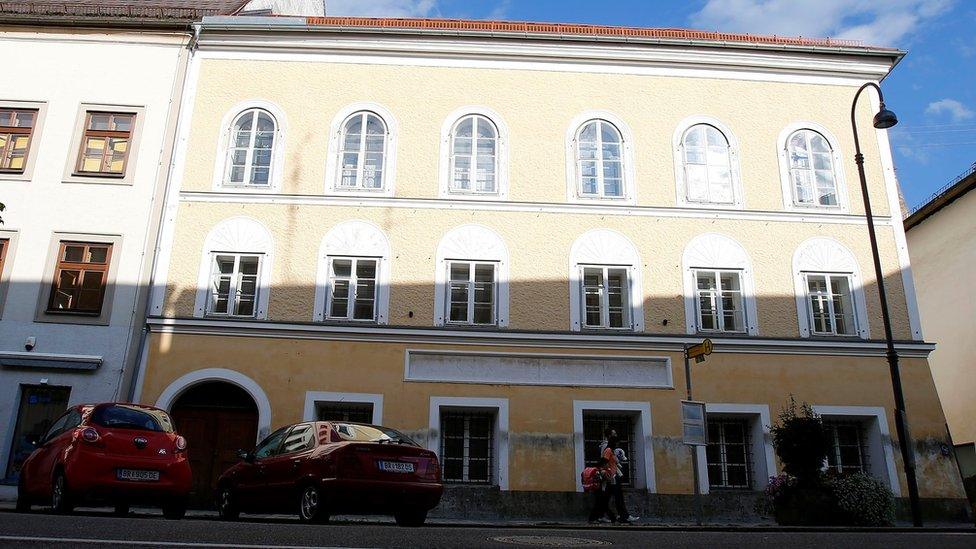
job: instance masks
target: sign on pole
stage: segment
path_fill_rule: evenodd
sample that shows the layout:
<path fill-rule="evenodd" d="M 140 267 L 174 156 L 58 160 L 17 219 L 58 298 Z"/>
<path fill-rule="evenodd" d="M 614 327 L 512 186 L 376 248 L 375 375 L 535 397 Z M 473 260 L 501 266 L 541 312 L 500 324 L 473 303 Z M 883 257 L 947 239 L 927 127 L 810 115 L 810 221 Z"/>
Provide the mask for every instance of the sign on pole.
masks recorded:
<path fill-rule="evenodd" d="M 687 347 L 686 354 L 687 358 L 696 360 L 696 362 L 700 362 L 704 361 L 704 357 L 711 354 L 713 349 L 713 345 L 710 339 L 704 339 L 701 343 L 688 348 Z"/>
<path fill-rule="evenodd" d="M 681 409 L 683 432 L 683 441 L 685 445 L 700 446 L 707 445 L 707 431 L 705 417 L 705 403 L 698 401 L 681 400 Z"/>

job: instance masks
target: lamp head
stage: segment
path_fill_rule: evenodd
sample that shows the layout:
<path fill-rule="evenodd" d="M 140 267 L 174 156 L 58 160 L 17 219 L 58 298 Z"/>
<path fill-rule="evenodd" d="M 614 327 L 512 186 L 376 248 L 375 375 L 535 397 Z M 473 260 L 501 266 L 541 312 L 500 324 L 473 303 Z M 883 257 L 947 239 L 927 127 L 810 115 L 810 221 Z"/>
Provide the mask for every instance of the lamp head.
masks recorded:
<path fill-rule="evenodd" d="M 895 113 L 887 109 L 883 103 L 881 103 L 880 109 L 873 119 L 873 126 L 878 129 L 887 129 L 895 126 L 898 122 Z"/>

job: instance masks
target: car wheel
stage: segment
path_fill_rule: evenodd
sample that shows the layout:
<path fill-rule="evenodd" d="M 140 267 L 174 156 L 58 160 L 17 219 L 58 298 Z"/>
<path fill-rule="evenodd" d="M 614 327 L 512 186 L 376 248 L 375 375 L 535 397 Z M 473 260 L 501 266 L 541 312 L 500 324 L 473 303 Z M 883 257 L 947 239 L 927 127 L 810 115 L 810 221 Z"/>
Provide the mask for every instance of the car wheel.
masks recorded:
<path fill-rule="evenodd" d="M 29 512 L 31 508 L 31 501 L 29 496 L 26 491 L 24 476 L 21 474 L 18 484 L 17 497 L 15 510 L 18 512 Z"/>
<path fill-rule="evenodd" d="M 315 485 L 310 485 L 303 488 L 300 493 L 299 506 L 299 516 L 302 522 L 313 523 L 328 523 L 329 517 L 322 492 Z"/>
<path fill-rule="evenodd" d="M 226 520 L 234 520 L 238 519 L 240 511 L 237 505 L 235 496 L 231 487 L 225 485 L 218 493 L 217 503 L 218 513 L 221 519 Z"/>
<path fill-rule="evenodd" d="M 185 515 L 187 506 L 185 500 L 173 500 L 165 503 L 162 508 L 163 517 L 170 520 L 181 520 Z"/>
<path fill-rule="evenodd" d="M 130 504 L 127 502 L 117 502 L 114 507 L 114 514 L 120 516 L 127 516 L 130 511 Z"/>
<path fill-rule="evenodd" d="M 65 475 L 62 471 L 58 471 L 55 476 L 52 483 L 52 491 L 51 502 L 53 511 L 58 514 L 65 514 L 70 513 L 73 509 L 73 504 Z"/>
<path fill-rule="evenodd" d="M 410 527 L 418 527 L 423 525 L 426 520 L 428 511 L 426 510 L 408 509 L 410 510 L 402 510 L 394 514 L 395 521 L 399 526 Z"/>

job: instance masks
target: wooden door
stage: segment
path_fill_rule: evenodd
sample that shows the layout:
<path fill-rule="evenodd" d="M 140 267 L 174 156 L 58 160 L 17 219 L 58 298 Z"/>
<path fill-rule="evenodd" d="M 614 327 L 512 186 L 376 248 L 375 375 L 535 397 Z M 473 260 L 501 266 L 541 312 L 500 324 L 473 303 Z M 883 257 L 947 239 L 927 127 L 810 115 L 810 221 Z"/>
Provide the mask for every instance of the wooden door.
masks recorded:
<path fill-rule="evenodd" d="M 252 410 L 185 406 L 174 409 L 173 416 L 178 432 L 186 438 L 188 445 L 187 452 L 193 475 L 193 482 L 190 498 L 190 506 L 200 508 L 214 508 L 216 482 L 220 475 L 238 461 L 237 449 L 252 449 L 255 445 L 257 430 L 257 413 Z"/>

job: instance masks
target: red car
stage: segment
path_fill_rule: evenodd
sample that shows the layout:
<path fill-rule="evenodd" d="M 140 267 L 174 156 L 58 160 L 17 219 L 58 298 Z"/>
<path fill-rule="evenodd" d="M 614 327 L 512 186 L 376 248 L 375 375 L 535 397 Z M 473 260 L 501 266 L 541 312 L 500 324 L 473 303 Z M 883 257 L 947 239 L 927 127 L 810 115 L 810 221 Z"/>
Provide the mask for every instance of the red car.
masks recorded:
<path fill-rule="evenodd" d="M 252 452 L 241 451 L 242 461 L 221 474 L 217 487 L 217 505 L 221 518 L 235 520 L 241 512 L 262 513 L 297 512 L 303 522 L 327 523 L 330 514 L 393 514 L 398 525 L 417 526 L 424 524 L 428 511 L 439 503 L 443 490 L 437 456 L 394 429 L 361 423 L 319 421 L 295 424 L 277 430 L 266 438 Z"/>
<path fill-rule="evenodd" d="M 148 503 L 161 505 L 165 518 L 178 519 L 185 515 L 187 497 L 191 486 L 191 472 L 186 453 L 186 440 L 174 432 L 171 419 L 165 411 L 147 406 L 123 403 L 106 403 L 94 405 L 79 405 L 69 408 L 52 426 L 23 465 L 19 476 L 17 510 L 28 511 L 33 503 L 50 502 L 56 513 L 69 513 L 76 504 L 87 502 L 108 502 L 114 504 L 117 513 L 127 515 L 130 503 Z"/>

